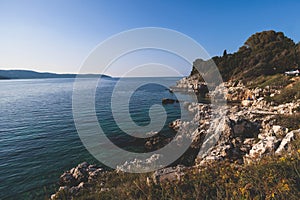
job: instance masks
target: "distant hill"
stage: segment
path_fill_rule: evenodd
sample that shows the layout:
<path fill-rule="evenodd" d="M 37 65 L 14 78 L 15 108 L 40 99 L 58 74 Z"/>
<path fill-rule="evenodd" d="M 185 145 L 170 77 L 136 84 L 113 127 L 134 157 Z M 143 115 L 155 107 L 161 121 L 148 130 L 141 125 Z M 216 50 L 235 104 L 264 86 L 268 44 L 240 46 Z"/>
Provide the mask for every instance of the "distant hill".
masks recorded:
<path fill-rule="evenodd" d="M 195 66 L 205 69 L 205 66 L 209 66 L 214 61 L 218 68 L 222 76 L 224 81 L 233 80 L 242 80 L 247 81 L 262 75 L 272 75 L 282 73 L 287 70 L 297 69 L 300 64 L 300 44 L 295 44 L 294 41 L 287 37 L 281 32 L 277 32 L 270 30 L 272 31 L 265 31 L 254 34 L 246 40 L 243 46 L 240 47 L 238 51 L 232 54 L 227 54 L 226 50 L 224 51 L 223 56 L 216 56 L 212 58 L 212 60 L 205 61 L 201 59 L 197 59 L 194 63 L 194 66 L 191 75 L 198 74 L 198 72 L 195 68 Z"/>
<path fill-rule="evenodd" d="M 8 79 L 8 78 L 0 76 L 0 80 L 3 79 Z"/>
<path fill-rule="evenodd" d="M 74 78 L 78 75 L 74 74 L 62 74 L 50 73 L 46 72 L 44 73 L 27 70 L 0 70 L 0 79 L 34 79 L 53 78 Z M 79 78 L 97 78 L 101 75 L 93 74 L 83 74 L 79 76 L 81 77 Z M 102 77 L 111 78 L 111 77 L 106 75 L 102 75 Z"/>

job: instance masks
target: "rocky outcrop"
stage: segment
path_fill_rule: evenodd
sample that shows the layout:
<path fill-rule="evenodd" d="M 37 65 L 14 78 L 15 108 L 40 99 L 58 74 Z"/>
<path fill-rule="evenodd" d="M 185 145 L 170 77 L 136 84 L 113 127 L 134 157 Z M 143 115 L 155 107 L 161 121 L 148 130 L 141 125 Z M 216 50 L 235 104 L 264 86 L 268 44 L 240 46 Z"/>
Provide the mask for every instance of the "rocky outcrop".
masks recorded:
<path fill-rule="evenodd" d="M 176 86 L 171 87 L 172 89 L 172 91 L 179 91 L 194 92 L 194 89 L 198 88 L 199 84 L 202 84 L 198 81 L 202 79 L 201 78 L 199 75 L 195 75 L 193 76 L 185 77 L 176 82 Z"/>
<path fill-rule="evenodd" d="M 225 99 L 229 102 L 241 102 L 242 105 L 247 107 L 258 101 L 260 101 L 264 99 L 264 97 L 269 96 L 273 96 L 280 93 L 278 89 L 273 87 L 267 86 L 265 88 L 261 88 L 255 87 L 257 88 L 250 89 L 243 84 L 242 81 L 234 82 L 229 81 L 231 82 L 226 82 L 219 86 L 213 91 L 210 94 L 210 96 L 214 96 L 220 94 L 225 94 Z"/>
<path fill-rule="evenodd" d="M 276 147 L 277 145 L 278 147 L 279 140 L 274 136 L 269 136 L 265 138 L 264 138 L 254 145 L 253 146 L 249 152 L 249 154 L 245 155 L 244 160 L 245 163 L 251 163 L 252 160 L 258 160 L 262 158 L 262 156 L 268 154 L 266 153 L 271 153 L 275 151 Z"/>
<path fill-rule="evenodd" d="M 59 180 L 60 187 L 57 193 L 51 195 L 51 200 L 55 200 L 62 199 L 63 194 L 65 198 L 67 197 L 71 197 L 69 198 L 76 196 L 81 192 L 84 190 L 88 190 L 93 186 L 89 183 L 93 182 L 93 180 L 97 179 L 98 175 L 103 172 L 103 168 L 99 168 L 95 165 L 91 165 L 86 162 L 84 162 L 73 168 L 71 170 L 67 171 L 60 176 L 60 182 Z"/>
<path fill-rule="evenodd" d="M 251 148 L 257 137 L 259 128 L 260 128 L 260 124 L 249 121 L 245 119 L 239 119 L 236 121 L 227 117 L 225 117 L 224 123 L 221 131 L 220 136 L 215 146 L 211 147 L 205 154 L 199 155 L 196 160 L 196 164 L 201 166 L 205 165 L 210 162 L 225 160 L 230 160 L 228 161 L 234 162 L 243 163 L 243 156 L 248 153 Z"/>
<path fill-rule="evenodd" d="M 169 127 L 176 131 L 181 130 L 186 130 L 185 134 L 195 138 L 193 138 L 193 142 L 191 146 L 195 149 L 201 149 L 206 136 L 218 129 L 222 121 L 224 122 L 218 138 L 216 140 L 215 144 L 204 152 L 196 156 L 195 164 L 200 166 L 212 162 L 224 160 L 228 160 L 232 162 L 243 163 L 249 163 L 271 153 L 274 153 L 279 146 L 282 139 L 286 136 L 288 129 L 282 126 L 276 125 L 275 120 L 277 113 L 282 113 L 289 114 L 291 109 L 297 108 L 299 106 L 299 102 L 281 105 L 277 106 L 273 106 L 265 101 L 259 96 L 264 94 L 263 90 L 261 91 L 256 89 L 253 93 L 258 99 L 253 98 L 252 104 L 248 106 L 236 105 L 229 105 L 229 109 L 223 109 L 224 115 L 215 116 L 210 105 L 198 103 L 184 103 L 184 105 L 187 110 L 195 115 L 194 119 L 190 122 L 182 122 L 181 120 L 176 120 L 169 124 Z M 191 123 L 198 123 L 198 129 L 192 133 L 189 133 L 189 129 L 184 127 L 186 127 Z M 231 87 L 231 94 L 236 94 L 239 89 L 244 87 L 240 82 L 236 92 L 229 83 L 226 88 Z M 181 140 L 178 138 L 173 138 L 176 140 Z M 219 93 L 215 91 L 214 95 Z M 218 111 L 222 111 L 220 107 Z M 242 97 L 237 97 L 237 99 Z"/>
<path fill-rule="evenodd" d="M 299 130 L 295 130 L 288 133 L 287 133 L 283 139 L 281 139 L 282 135 L 281 133 L 279 136 L 268 136 L 264 138 L 254 145 L 253 146 L 250 151 L 244 158 L 245 163 L 250 163 L 254 161 L 259 160 L 264 156 L 268 154 L 273 154 L 280 155 L 288 150 L 291 143 L 295 138 L 295 137 L 299 135 Z M 282 133 L 286 133 L 282 130 L 282 126 L 278 131 L 278 126 L 276 126 L 275 130 L 280 132 Z"/>
<path fill-rule="evenodd" d="M 300 101 L 298 100 L 291 103 L 282 104 L 276 106 L 264 100 L 264 97 L 266 90 L 254 89 L 247 89 L 242 83 L 238 83 L 238 86 L 233 86 L 232 83 L 226 83 L 222 86 L 228 91 L 219 91 L 221 87 L 217 87 L 215 91 L 211 93 L 211 96 L 215 96 L 222 92 L 227 93 L 226 97 L 233 101 L 241 100 L 247 96 L 252 95 L 254 99 L 248 100 L 252 103 L 248 105 L 236 104 L 230 105 L 226 117 L 225 122 L 218 141 L 215 146 L 210 149 L 204 154 L 198 156 L 196 160 L 196 164 L 201 166 L 211 162 L 226 160 L 239 163 L 250 163 L 261 158 L 266 155 L 270 155 L 277 152 L 278 156 L 282 150 L 286 148 L 292 139 L 291 133 L 287 134 L 288 130 L 286 127 L 277 125 L 276 120 L 277 115 L 293 115 L 300 105 Z M 206 123 L 211 123 L 211 121 L 206 121 Z M 206 130 L 203 134 L 208 134 Z M 229 94 L 226 92 L 230 91 Z"/>
<path fill-rule="evenodd" d="M 198 95 L 203 98 L 209 93 L 209 89 L 207 85 L 202 79 L 200 75 L 196 75 L 192 76 L 186 77 L 178 81 L 177 81 L 176 85 L 171 87 L 171 91 L 174 92 L 188 92 L 186 93 L 192 92 Z"/>

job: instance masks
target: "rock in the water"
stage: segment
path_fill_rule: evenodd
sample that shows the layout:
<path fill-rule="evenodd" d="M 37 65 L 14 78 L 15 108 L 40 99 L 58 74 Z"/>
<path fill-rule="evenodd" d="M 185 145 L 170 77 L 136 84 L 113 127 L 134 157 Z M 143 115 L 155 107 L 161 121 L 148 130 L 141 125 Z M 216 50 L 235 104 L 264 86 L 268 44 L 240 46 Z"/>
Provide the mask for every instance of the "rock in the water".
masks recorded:
<path fill-rule="evenodd" d="M 176 102 L 177 103 L 180 101 L 172 99 L 164 98 L 162 100 L 162 104 L 172 104 Z"/>

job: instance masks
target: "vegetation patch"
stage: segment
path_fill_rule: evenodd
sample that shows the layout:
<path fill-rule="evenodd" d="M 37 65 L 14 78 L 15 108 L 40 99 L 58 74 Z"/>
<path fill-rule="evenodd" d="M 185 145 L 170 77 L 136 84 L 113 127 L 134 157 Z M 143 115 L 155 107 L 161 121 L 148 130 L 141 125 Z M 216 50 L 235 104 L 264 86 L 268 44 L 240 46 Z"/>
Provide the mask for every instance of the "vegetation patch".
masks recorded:
<path fill-rule="evenodd" d="M 272 102 L 273 101 L 278 104 L 288 103 L 298 99 L 300 98 L 300 82 L 296 82 L 296 83 L 291 86 L 292 87 L 287 87 L 283 89 L 282 89 L 280 94 L 276 95 L 272 98 Z"/>
<path fill-rule="evenodd" d="M 277 115 L 275 121 L 276 119 L 276 124 L 280 125 L 281 126 L 285 127 L 291 130 L 299 129 L 300 127 L 300 113 L 295 113 L 297 114 L 289 115 Z"/>
<path fill-rule="evenodd" d="M 292 83 L 291 77 L 285 76 L 281 74 L 275 74 L 277 75 L 267 76 L 261 76 L 248 83 L 248 85 L 250 88 L 254 88 L 258 87 L 260 88 L 264 88 L 268 86 L 272 88 L 283 88 Z"/>

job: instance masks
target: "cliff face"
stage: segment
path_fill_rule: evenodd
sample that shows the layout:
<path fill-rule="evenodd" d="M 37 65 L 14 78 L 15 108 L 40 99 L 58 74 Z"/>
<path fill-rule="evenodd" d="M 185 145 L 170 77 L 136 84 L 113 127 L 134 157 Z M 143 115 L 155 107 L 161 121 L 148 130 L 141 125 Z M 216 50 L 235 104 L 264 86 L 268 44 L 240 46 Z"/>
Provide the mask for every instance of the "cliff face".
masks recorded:
<path fill-rule="evenodd" d="M 297 68 L 300 64 L 300 43 L 296 44 L 281 32 L 269 31 L 262 31 L 264 32 L 257 33 L 248 38 L 242 47 L 240 47 L 238 51 L 232 54 L 227 54 L 225 50 L 223 56 L 216 56 L 212 58 L 219 70 L 222 76 L 224 81 L 233 80 L 242 80 L 247 81 L 262 75 L 272 75 L 285 72 L 284 71 Z M 194 62 L 194 66 L 191 75 L 199 74 L 195 67 L 199 67 L 203 68 L 203 65 L 208 65 L 208 61 L 198 59 Z"/>

